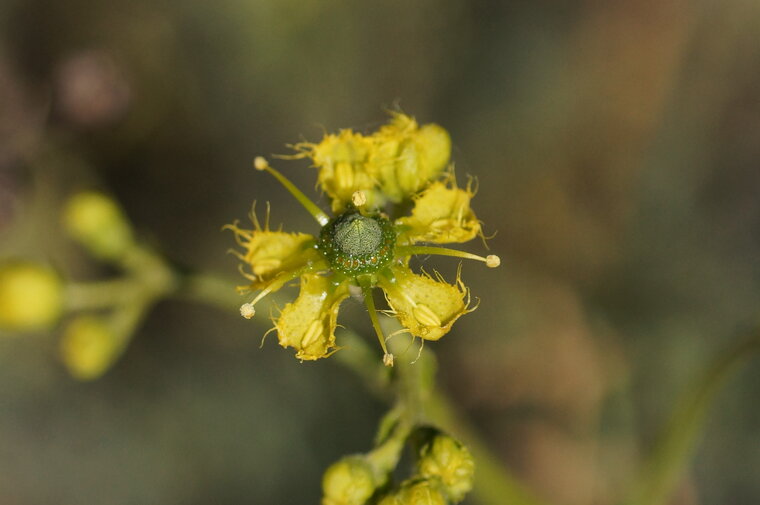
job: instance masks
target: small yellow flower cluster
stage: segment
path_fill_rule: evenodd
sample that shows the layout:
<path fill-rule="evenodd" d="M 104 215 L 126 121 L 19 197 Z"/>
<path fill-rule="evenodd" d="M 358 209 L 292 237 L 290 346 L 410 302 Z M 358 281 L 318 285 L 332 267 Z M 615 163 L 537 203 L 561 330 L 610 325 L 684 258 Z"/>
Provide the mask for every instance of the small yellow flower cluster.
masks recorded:
<path fill-rule="evenodd" d="M 364 505 L 371 502 L 380 505 L 445 505 L 460 503 L 472 488 L 474 475 L 474 462 L 470 453 L 462 444 L 445 434 L 428 428 L 421 428 L 416 431 L 426 433 L 426 439 L 418 451 L 414 474 L 395 488 L 388 486 L 393 471 L 398 461 L 398 453 L 388 457 L 387 447 L 381 447 L 365 455 L 354 455 L 343 458 L 328 468 L 323 477 L 323 494 L 322 505 Z M 395 444 L 394 450 L 403 448 L 392 440 L 385 444 Z"/>
<path fill-rule="evenodd" d="M 251 282 L 241 290 L 260 291 L 252 300 L 241 307 L 241 313 L 246 319 L 254 316 L 256 302 L 299 277 L 302 291 L 296 301 L 286 305 L 274 322 L 280 345 L 296 349 L 296 357 L 302 360 L 314 360 L 328 356 L 338 349 L 334 334 L 339 306 L 349 295 L 349 286 L 360 287 L 384 354 L 385 365 L 393 365 L 393 356 L 388 353 L 376 313 L 373 290 L 380 287 L 390 308 L 388 313 L 396 316 L 408 334 L 426 340 L 437 340 L 447 333 L 458 318 L 469 311 L 469 291 L 459 277 L 450 285 L 440 275 L 416 274 L 408 267 L 412 255 L 444 255 L 481 261 L 491 268 L 501 263 L 495 254 L 485 257 L 436 245 L 465 242 L 482 235 L 481 224 L 469 205 L 475 192 L 469 183 L 466 188 L 458 188 L 452 171 L 447 170 L 452 143 L 446 130 L 434 124 L 420 126 L 412 117 L 394 112 L 388 124 L 368 135 L 346 130 L 326 135 L 321 142 L 295 144 L 296 158 L 310 158 L 317 170 L 318 184 L 330 199 L 334 217 L 330 217 L 262 157 L 254 161 L 254 167 L 275 176 L 316 220 L 321 227 L 318 235 L 270 230 L 267 219 L 263 226 L 253 214 L 253 229 L 243 229 L 237 223 L 229 225 L 243 251 L 235 253 L 248 269 L 243 273 Z M 404 202 L 409 202 L 410 214 L 405 216 L 386 213 L 385 207 L 404 208 Z"/>
<path fill-rule="evenodd" d="M 168 267 L 156 256 L 136 242 L 131 225 L 119 205 L 110 197 L 99 192 L 87 191 L 73 195 L 67 202 L 62 213 L 63 230 L 91 255 L 129 273 L 119 280 L 85 283 L 67 282 L 50 267 L 26 261 L 4 261 L 0 263 L 0 330 L 17 333 L 51 329 L 65 317 L 59 348 L 61 360 L 71 375 L 80 380 L 92 380 L 104 374 L 121 354 L 149 305 L 168 290 L 172 282 Z"/>

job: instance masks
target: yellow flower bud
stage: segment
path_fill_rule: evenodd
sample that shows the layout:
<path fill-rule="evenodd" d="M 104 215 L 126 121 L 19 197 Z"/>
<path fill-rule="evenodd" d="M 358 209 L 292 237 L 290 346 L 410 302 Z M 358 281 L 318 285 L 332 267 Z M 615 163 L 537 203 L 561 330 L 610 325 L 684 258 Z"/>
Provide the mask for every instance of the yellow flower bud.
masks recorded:
<path fill-rule="evenodd" d="M 105 372 L 117 357 L 121 346 L 119 340 L 107 322 L 98 317 L 92 316 L 80 316 L 70 322 L 65 330 L 60 343 L 60 351 L 63 362 L 73 377 L 82 380 L 89 380 L 97 378 Z"/>
<path fill-rule="evenodd" d="M 19 261 L 5 264 L 0 266 L 0 328 L 11 331 L 26 331 L 40 329 L 51 326 L 60 316 L 63 306 L 63 286 L 60 278 L 55 271 L 48 267 L 28 262 Z"/>
<path fill-rule="evenodd" d="M 421 448 L 418 469 L 420 475 L 427 478 L 437 477 L 440 481 L 444 490 L 450 499 L 455 503 L 461 501 L 472 488 L 475 464 L 469 450 L 451 437 L 444 435 L 437 435 Z"/>
<path fill-rule="evenodd" d="M 84 192 L 73 196 L 68 202 L 64 210 L 63 217 L 64 227 L 73 238 L 81 243 L 95 256 L 106 259 L 117 259 L 124 254 L 133 243 L 132 229 L 127 219 L 115 201 L 106 195 L 96 192 Z"/>
<path fill-rule="evenodd" d="M 440 489 L 440 485 L 436 480 L 420 479 L 415 479 L 403 483 L 400 489 L 396 492 L 383 498 L 377 505 L 448 505 L 446 498 Z"/>
<path fill-rule="evenodd" d="M 376 485 L 371 465 L 361 456 L 348 456 L 331 465 L 325 472 L 322 483 L 323 491 L 322 505 L 364 505 L 375 491 Z"/>

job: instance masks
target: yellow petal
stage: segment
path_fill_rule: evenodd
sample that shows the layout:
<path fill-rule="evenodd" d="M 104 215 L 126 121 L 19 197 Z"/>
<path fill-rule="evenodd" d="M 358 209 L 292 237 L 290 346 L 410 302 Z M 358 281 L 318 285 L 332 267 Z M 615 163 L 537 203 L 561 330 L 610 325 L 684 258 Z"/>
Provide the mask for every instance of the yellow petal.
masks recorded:
<path fill-rule="evenodd" d="M 244 248 L 243 253 L 236 253 L 239 258 L 249 266 L 252 273 L 248 278 L 252 280 L 251 289 L 261 289 L 270 283 L 278 274 L 295 270 L 318 257 L 312 246 L 315 240 L 313 236 L 302 233 L 290 233 L 279 231 L 274 231 L 258 226 L 258 222 L 254 221 L 257 229 L 251 230 L 240 229 L 236 224 L 228 225 L 224 228 L 232 230 L 235 234 L 237 242 Z"/>
<path fill-rule="evenodd" d="M 448 284 L 439 276 L 435 279 L 426 274 L 421 275 L 415 274 L 406 267 L 401 265 L 392 267 L 394 278 L 379 277 L 379 285 L 384 291 L 392 312 L 413 336 L 432 341 L 438 340 L 449 331 L 454 322 L 461 316 L 468 312 L 469 291 L 464 285 L 458 275 L 455 284 Z"/>
<path fill-rule="evenodd" d="M 301 289 L 298 297 L 294 303 L 287 304 L 278 318 L 274 321 L 280 345 L 284 347 L 291 347 L 295 349 L 297 358 L 303 360 L 314 360 L 328 356 L 337 349 L 334 334 L 339 306 L 342 301 L 349 295 L 346 282 L 335 287 L 330 278 L 313 274 L 304 274 L 301 278 Z"/>
<path fill-rule="evenodd" d="M 378 174 L 382 190 L 391 201 L 398 202 L 415 194 L 443 171 L 447 165 L 450 157 L 451 143 L 448 132 L 438 125 L 430 124 L 419 127 L 415 119 L 400 113 L 395 113 L 390 122 L 373 135 L 375 146 L 370 156 L 369 171 Z"/>
<path fill-rule="evenodd" d="M 459 188 L 452 182 L 447 183 L 438 181 L 431 184 L 415 201 L 411 216 L 403 218 L 399 221 L 409 228 L 407 235 L 412 242 L 459 243 L 468 241 L 481 233 L 481 226 L 470 206 L 470 202 L 475 193 L 469 186 L 465 189 Z"/>
<path fill-rule="evenodd" d="M 327 134 L 319 144 L 302 143 L 295 146 L 301 154 L 310 158 L 318 169 L 318 183 L 332 200 L 333 211 L 342 212 L 352 200 L 352 195 L 358 191 L 364 192 L 368 199 L 368 205 L 375 207 L 382 204 L 381 197 L 376 188 L 376 180 L 374 174 L 368 171 L 367 162 L 374 143 L 371 139 L 347 129 L 337 134 Z"/>

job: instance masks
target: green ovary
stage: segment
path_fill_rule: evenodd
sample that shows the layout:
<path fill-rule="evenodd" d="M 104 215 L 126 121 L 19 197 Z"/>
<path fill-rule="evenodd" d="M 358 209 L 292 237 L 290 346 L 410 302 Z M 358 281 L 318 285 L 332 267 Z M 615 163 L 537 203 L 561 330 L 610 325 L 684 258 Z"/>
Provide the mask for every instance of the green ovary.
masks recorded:
<path fill-rule="evenodd" d="M 335 244 L 344 254 L 353 255 L 363 255 L 370 254 L 377 251 L 383 240 L 383 231 L 380 225 L 376 220 L 362 216 L 359 214 L 346 214 L 343 219 L 337 221 L 334 230 L 334 240 Z"/>
<path fill-rule="evenodd" d="M 387 265 L 392 260 L 395 243 L 395 233 L 388 220 L 380 217 L 365 217 L 358 212 L 351 210 L 337 217 L 324 226 L 321 232 L 318 247 L 335 271 L 351 277 L 362 274 L 372 273 Z"/>

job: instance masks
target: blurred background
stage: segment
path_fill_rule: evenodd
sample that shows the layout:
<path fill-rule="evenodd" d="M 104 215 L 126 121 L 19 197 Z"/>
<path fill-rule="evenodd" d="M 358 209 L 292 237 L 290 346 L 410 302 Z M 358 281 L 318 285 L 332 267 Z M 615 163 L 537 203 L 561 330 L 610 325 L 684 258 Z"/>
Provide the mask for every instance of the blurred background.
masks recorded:
<path fill-rule="evenodd" d="M 462 276 L 482 303 L 433 348 L 440 360 L 439 380 L 503 461 L 537 494 L 558 505 L 609 504 L 620 495 L 670 412 L 678 392 L 719 352 L 757 323 L 760 298 L 760 3 L 752 0 L 698 1 L 432 1 L 252 0 L 186 1 L 4 0 L 0 3 L 0 258 L 20 257 L 47 262 L 67 277 L 80 280 L 109 278 L 114 272 L 89 258 L 60 231 L 60 204 L 76 190 L 98 188 L 116 196 L 143 237 L 178 264 L 238 279 L 231 234 L 219 232 L 222 225 L 246 217 L 253 199 L 272 201 L 272 222 L 292 231 L 316 232 L 313 221 L 272 178 L 250 169 L 254 155 L 289 152 L 285 145 L 341 128 L 372 129 L 386 121 L 386 110 L 397 106 L 423 123 L 436 122 L 452 133 L 457 176 L 477 175 L 481 189 L 472 204 L 503 263 L 496 271 L 465 263 Z M 300 364 L 271 340 L 258 349 L 265 326 L 201 305 L 165 301 L 153 310 L 116 366 L 96 382 L 72 380 L 57 358 L 58 331 L 0 338 L 0 503 L 9 505 L 318 503 L 321 471 L 341 455 L 369 449 L 377 421 L 386 408 L 334 360 Z M 736 375 L 718 396 L 693 464 L 672 503 L 686 505 L 751 504 L 760 502 L 760 368 L 756 362 Z M 308 193 L 316 174 L 305 162 L 275 164 Z M 344 309 L 341 322 L 374 339 L 361 305 Z M 451 279 L 457 263 L 430 258 L 422 261 Z M 486 252 L 474 241 L 467 250 Z"/>

